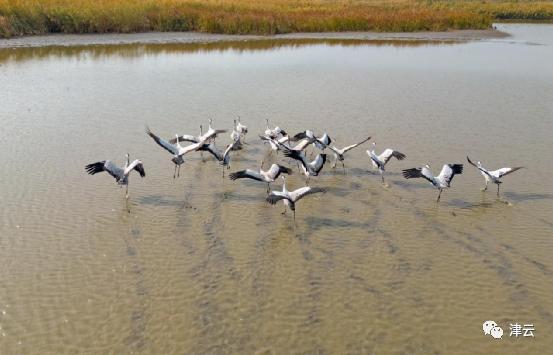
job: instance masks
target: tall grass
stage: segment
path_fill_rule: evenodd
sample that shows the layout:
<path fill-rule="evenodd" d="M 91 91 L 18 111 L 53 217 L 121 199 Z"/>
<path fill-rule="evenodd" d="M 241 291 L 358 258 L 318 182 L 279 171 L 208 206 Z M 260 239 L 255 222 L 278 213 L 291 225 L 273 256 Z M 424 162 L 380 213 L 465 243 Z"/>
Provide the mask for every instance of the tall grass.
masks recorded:
<path fill-rule="evenodd" d="M 353 31 L 422 31 L 427 30 L 440 31 L 454 29 L 480 29 L 489 27 L 493 19 L 553 19 L 553 2 L 454 0 L 450 1 L 414 0 L 252 0 L 14 0 L 0 0 L 0 37 L 50 33 L 91 33 L 161 31 L 194 31 L 233 34 L 272 34 L 294 32 Z"/>

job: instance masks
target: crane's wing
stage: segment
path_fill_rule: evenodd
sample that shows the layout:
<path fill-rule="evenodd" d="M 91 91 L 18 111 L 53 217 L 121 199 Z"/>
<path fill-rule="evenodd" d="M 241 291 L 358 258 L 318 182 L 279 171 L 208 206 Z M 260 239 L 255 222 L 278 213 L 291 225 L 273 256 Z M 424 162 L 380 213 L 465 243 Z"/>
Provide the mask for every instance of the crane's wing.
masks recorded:
<path fill-rule="evenodd" d="M 174 155 L 178 155 L 179 153 L 178 147 L 174 145 L 159 137 L 152 132 L 150 130 L 148 126 L 146 126 L 146 132 L 156 143 L 169 152 Z"/>
<path fill-rule="evenodd" d="M 315 159 L 315 160 L 310 163 L 310 165 L 317 174 L 321 171 L 326 161 L 327 155 L 325 154 L 318 154 Z"/>
<path fill-rule="evenodd" d="M 306 132 L 305 131 L 303 132 L 298 133 L 291 138 L 291 141 L 296 141 L 307 138 Z"/>
<path fill-rule="evenodd" d="M 234 147 L 238 145 L 238 141 L 234 141 L 234 142 L 228 145 L 222 155 L 222 160 L 225 162 L 230 153 L 230 151 L 234 149 Z"/>
<path fill-rule="evenodd" d="M 405 159 L 406 155 L 402 153 L 392 149 L 387 149 L 378 156 L 379 160 L 383 161 L 385 165 L 392 157 L 393 157 L 397 159 L 397 160 L 401 160 Z"/>
<path fill-rule="evenodd" d="M 289 193 L 290 198 L 289 199 L 293 202 L 295 202 L 304 197 L 308 195 L 323 192 L 327 191 L 326 190 L 321 188 L 315 187 L 310 187 L 306 186 L 293 191 Z"/>
<path fill-rule="evenodd" d="M 124 170 L 117 166 L 113 163 L 108 160 L 106 161 L 102 161 L 90 164 L 88 164 L 85 168 L 88 174 L 93 175 L 104 171 L 108 173 L 118 181 L 122 178 L 124 174 Z"/>
<path fill-rule="evenodd" d="M 209 139 L 212 138 L 216 137 L 219 134 L 225 133 L 228 131 L 226 130 L 219 130 L 211 129 L 203 135 L 204 136 L 199 137 L 199 141 L 202 142 L 204 142 Z"/>
<path fill-rule="evenodd" d="M 492 176 L 491 172 L 490 172 L 486 169 L 480 166 L 479 166 L 470 160 L 470 159 L 467 155 L 467 161 L 472 165 L 482 172 L 484 174 L 491 178 L 495 177 L 493 176 Z"/>
<path fill-rule="evenodd" d="M 480 169 L 478 166 L 478 165 L 471 161 L 469 157 L 467 155 L 467 160 L 469 163 L 470 164 L 478 169 Z"/>
<path fill-rule="evenodd" d="M 203 151 L 207 151 L 213 155 L 218 161 L 222 161 L 223 160 L 223 156 L 220 150 L 216 148 L 214 144 L 212 143 L 210 144 L 202 144 L 198 149 L 198 150 Z"/>
<path fill-rule="evenodd" d="M 312 143 L 320 150 L 324 150 L 327 146 L 324 142 L 322 142 L 318 139 L 314 139 L 316 140 Z"/>
<path fill-rule="evenodd" d="M 325 132 L 322 137 L 318 138 L 316 138 L 315 144 L 319 143 L 323 148 L 329 145 L 332 141 L 332 140 L 329 135 Z"/>
<path fill-rule="evenodd" d="M 139 173 L 141 177 L 145 177 L 145 171 L 143 165 L 141 161 L 137 159 L 138 160 L 134 160 L 130 165 L 125 168 L 124 173 L 124 174 L 128 174 L 131 170 L 135 170 Z"/>
<path fill-rule="evenodd" d="M 272 164 L 270 168 L 267 172 L 267 174 L 270 178 L 274 180 L 279 177 L 281 173 L 292 174 L 292 170 L 284 166 L 276 164 Z"/>
<path fill-rule="evenodd" d="M 293 141 L 298 141 L 302 139 L 308 139 L 310 143 L 313 143 L 316 138 L 313 131 L 307 130 L 304 131 L 299 133 L 298 133 L 291 138 L 290 140 Z"/>
<path fill-rule="evenodd" d="M 416 178 L 424 178 L 430 182 L 433 183 L 433 176 L 430 170 L 425 167 L 421 167 L 423 168 L 416 168 L 406 169 L 402 171 L 403 176 L 407 179 Z"/>
<path fill-rule="evenodd" d="M 184 155 L 190 152 L 198 150 L 203 146 L 206 144 L 204 143 L 194 143 L 187 146 L 178 148 L 178 155 Z"/>
<path fill-rule="evenodd" d="M 232 180 L 247 178 L 260 181 L 264 181 L 262 177 L 259 172 L 251 170 L 252 169 L 248 169 L 240 171 L 239 171 L 229 174 L 229 178 Z"/>
<path fill-rule="evenodd" d="M 260 139 L 266 141 L 270 141 L 273 139 L 270 136 L 265 133 L 265 135 L 259 135 Z"/>
<path fill-rule="evenodd" d="M 279 140 L 272 138 L 270 137 L 272 136 L 264 135 L 266 136 L 259 135 L 260 139 L 264 141 L 268 141 L 271 145 L 271 147 L 276 146 L 278 150 L 279 149 L 283 147 L 287 149 L 289 148 L 284 144 L 279 142 Z"/>
<path fill-rule="evenodd" d="M 286 132 L 282 129 L 280 127 L 276 126 L 273 131 L 283 136 L 288 136 L 287 132 Z"/>
<path fill-rule="evenodd" d="M 305 168 L 308 169 L 309 162 L 307 162 L 305 156 L 302 152 L 288 149 L 288 148 L 284 146 L 284 155 L 287 157 L 300 161 Z"/>
<path fill-rule="evenodd" d="M 521 169 L 524 167 L 516 167 L 510 168 L 506 167 L 508 168 L 502 168 L 489 173 L 496 175 L 495 174 L 500 178 L 511 173 Z"/>
<path fill-rule="evenodd" d="M 308 145 L 309 147 L 310 141 L 307 139 L 302 139 L 297 145 L 292 148 L 292 150 L 299 151 L 303 151 Z"/>
<path fill-rule="evenodd" d="M 195 137 L 191 135 L 182 135 L 167 141 L 171 144 L 175 144 L 177 143 L 177 139 L 178 137 L 178 142 L 182 142 L 186 141 L 188 142 L 197 143 L 198 141 L 199 140 Z"/>
<path fill-rule="evenodd" d="M 456 174 L 462 174 L 463 170 L 463 165 L 461 164 L 445 164 L 442 169 L 440 173 L 437 177 L 438 179 L 443 181 L 449 186 L 453 178 Z"/>
<path fill-rule="evenodd" d="M 289 199 L 289 197 L 285 194 L 283 192 L 277 191 L 273 191 L 267 196 L 266 201 L 273 205 L 277 203 L 279 201 L 285 199 Z"/>
<path fill-rule="evenodd" d="M 357 143 L 347 146 L 342 149 L 344 153 L 366 142 L 372 138 L 370 136 L 365 139 Z M 332 147 L 328 147 L 331 148 L 332 150 Z"/>
<path fill-rule="evenodd" d="M 334 152 L 335 157 L 337 157 L 337 155 L 339 155 L 343 154 L 337 147 L 333 146 L 328 146 L 328 148 Z M 344 152 L 345 154 L 345 151 Z"/>

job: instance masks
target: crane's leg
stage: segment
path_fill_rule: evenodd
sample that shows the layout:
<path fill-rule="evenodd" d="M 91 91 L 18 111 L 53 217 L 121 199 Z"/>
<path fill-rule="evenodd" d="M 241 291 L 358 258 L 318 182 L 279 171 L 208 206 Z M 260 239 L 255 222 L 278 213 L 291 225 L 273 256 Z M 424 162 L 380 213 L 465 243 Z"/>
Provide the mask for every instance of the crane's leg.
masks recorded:
<path fill-rule="evenodd" d="M 267 194 L 271 193 L 270 192 L 270 184 L 268 181 L 267 186 Z"/>
<path fill-rule="evenodd" d="M 383 171 L 384 170 L 380 170 L 382 183 L 385 184 L 384 176 Z M 441 190 L 440 191 L 441 193 Z"/>
<path fill-rule="evenodd" d="M 310 178 L 310 176 L 307 176 L 306 183 L 307 186 L 309 186 Z"/>
<path fill-rule="evenodd" d="M 293 218 L 295 224 L 296 218 L 296 213 L 294 208 L 293 213 Z"/>
<path fill-rule="evenodd" d="M 285 215 L 287 210 L 286 208 L 286 204 L 284 204 L 284 211 L 280 214 Z"/>
<path fill-rule="evenodd" d="M 499 197 L 500 184 L 497 184 L 497 197 Z"/>
<path fill-rule="evenodd" d="M 178 168 L 177 178 L 178 177 L 180 177 L 180 170 L 181 166 L 179 163 Z"/>
<path fill-rule="evenodd" d="M 487 191 L 488 187 L 488 180 L 486 180 L 485 187 L 480 190 L 482 191 Z"/>
<path fill-rule="evenodd" d="M 173 178 L 175 179 L 176 177 L 177 165 L 175 162 L 174 169 L 174 174 Z"/>
<path fill-rule="evenodd" d="M 442 189 L 439 189 L 439 194 L 436 202 L 439 202 L 440 200 L 441 195 L 442 191 Z"/>
<path fill-rule="evenodd" d="M 129 196 L 128 189 L 129 185 L 127 181 L 126 188 L 126 198 L 127 200 Z"/>
<path fill-rule="evenodd" d="M 346 174 L 346 170 L 345 165 L 343 159 L 341 162 L 343 169 L 344 176 Z"/>
<path fill-rule="evenodd" d="M 222 178 L 226 177 L 225 176 L 225 168 L 223 164 L 222 171 Z"/>

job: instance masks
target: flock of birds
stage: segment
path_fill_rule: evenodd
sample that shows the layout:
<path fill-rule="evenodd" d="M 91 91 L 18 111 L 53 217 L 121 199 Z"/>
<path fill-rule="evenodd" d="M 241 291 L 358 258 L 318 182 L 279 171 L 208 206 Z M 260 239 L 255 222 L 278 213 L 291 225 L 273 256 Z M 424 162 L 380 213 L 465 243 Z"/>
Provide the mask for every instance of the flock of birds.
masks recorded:
<path fill-rule="evenodd" d="M 267 183 L 267 202 L 273 205 L 282 200 L 284 204 L 284 214 L 287 208 L 293 211 L 295 220 L 295 205 L 302 197 L 326 191 L 322 188 L 309 186 L 310 179 L 319 175 L 327 160 L 326 149 L 332 152 L 334 159 L 332 168 L 336 168 L 337 163 L 340 162 L 345 173 L 345 157 L 346 153 L 370 140 L 368 137 L 356 143 L 341 148 L 331 145 L 332 140 L 326 132 L 318 137 L 312 130 L 306 130 L 292 136 L 279 127 L 270 128 L 267 120 L 267 127 L 263 135 L 258 136 L 277 154 L 280 150 L 290 161 L 295 160 L 298 168 L 306 177 L 306 186 L 289 192 L 286 187 L 285 174 L 292 174 L 291 168 L 275 163 L 267 170 L 263 170 L 263 160 L 258 169 L 246 169 L 229 174 L 230 180 L 249 179 Z M 174 164 L 173 178 L 180 176 L 180 167 L 185 161 L 183 156 L 199 151 L 203 158 L 203 152 L 208 152 L 221 164 L 223 179 L 226 170 L 230 168 L 231 152 L 242 149 L 249 129 L 238 118 L 235 122 L 230 136 L 232 141 L 222 150 L 216 147 L 215 141 L 218 135 L 228 132 L 224 129 L 214 129 L 210 118 L 208 130 L 204 133 L 201 124 L 199 136 L 175 134 L 175 138 L 167 140 L 161 138 L 146 127 L 146 133 L 157 144 L 171 154 L 171 160 Z M 406 179 L 423 178 L 439 190 L 437 201 L 439 203 L 443 189 L 451 188 L 451 183 L 455 175 L 463 173 L 463 164 L 444 164 L 439 174 L 435 177 L 428 165 L 403 170 L 402 174 Z M 126 198 L 128 199 L 129 174 L 134 170 L 145 178 L 144 164 L 138 159 L 131 162 L 127 153 L 125 167 L 119 167 L 109 160 L 96 162 L 85 166 L 86 171 L 92 175 L 105 171 L 111 175 L 121 187 L 126 186 Z M 376 143 L 372 142 L 373 148 L 366 151 L 373 167 L 379 171 L 383 185 L 385 181 L 384 174 L 386 166 L 391 159 L 404 160 L 406 155 L 396 150 L 388 148 L 380 154 L 375 153 Z M 467 161 L 479 170 L 485 179 L 485 187 L 481 190 L 486 191 L 490 182 L 496 184 L 498 198 L 501 178 L 523 167 L 507 167 L 492 171 L 484 168 L 480 162 L 473 163 L 467 155 Z M 271 191 L 270 184 L 275 182 L 279 176 L 283 179 L 282 191 Z M 316 148 L 321 151 L 312 161 L 305 152 L 309 146 L 313 147 L 312 154 Z M 183 147 L 180 142 L 189 142 Z"/>

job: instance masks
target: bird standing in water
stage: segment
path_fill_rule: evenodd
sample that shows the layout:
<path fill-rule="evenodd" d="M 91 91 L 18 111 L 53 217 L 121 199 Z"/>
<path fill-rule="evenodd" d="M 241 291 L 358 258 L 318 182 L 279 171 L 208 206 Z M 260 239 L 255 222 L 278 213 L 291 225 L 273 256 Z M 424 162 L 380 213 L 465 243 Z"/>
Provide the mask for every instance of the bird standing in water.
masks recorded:
<path fill-rule="evenodd" d="M 511 173 L 523 168 L 524 167 L 507 167 L 492 171 L 490 171 L 483 167 L 479 160 L 476 164 L 472 162 L 467 155 L 467 161 L 472 165 L 478 169 L 485 178 L 485 186 L 481 191 L 486 191 L 488 187 L 488 183 L 491 181 L 497 185 L 497 196 L 499 197 L 500 184 L 502 184 L 501 178 Z"/>

